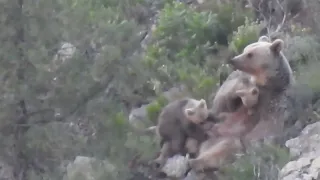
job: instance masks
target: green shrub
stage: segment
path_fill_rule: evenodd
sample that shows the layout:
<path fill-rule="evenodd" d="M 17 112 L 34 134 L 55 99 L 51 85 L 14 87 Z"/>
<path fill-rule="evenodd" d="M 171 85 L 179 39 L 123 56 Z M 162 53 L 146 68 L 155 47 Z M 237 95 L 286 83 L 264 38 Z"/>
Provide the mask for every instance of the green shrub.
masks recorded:
<path fill-rule="evenodd" d="M 319 69 L 320 65 L 320 62 L 312 62 L 305 66 L 301 66 L 299 69 L 299 71 L 296 76 L 297 81 L 302 84 L 306 84 L 308 86 L 315 92 L 320 92 L 320 82 L 318 78 L 320 77 L 320 73 Z"/>
<path fill-rule="evenodd" d="M 168 104 L 168 102 L 166 98 L 162 96 L 161 96 L 157 98 L 154 102 L 147 106 L 147 111 L 148 119 L 154 122 L 156 122 L 159 114 L 161 112 L 162 108 Z"/>
<path fill-rule="evenodd" d="M 164 9 L 160 12 L 158 24 L 153 33 L 150 44 L 148 44 L 146 54 L 143 60 L 144 64 L 153 76 L 159 82 L 161 88 L 169 88 L 176 84 L 182 84 L 186 85 L 191 94 L 197 97 L 202 97 L 208 96 L 208 93 L 212 91 L 213 87 L 218 81 L 217 74 L 217 70 L 220 66 L 223 58 L 217 56 L 223 48 L 221 40 L 221 33 L 228 29 L 226 25 L 221 25 L 219 21 L 225 21 L 221 15 L 210 12 L 199 12 L 195 9 L 181 3 L 173 2 L 165 5 Z"/>
<path fill-rule="evenodd" d="M 174 62 L 185 62 L 197 64 L 201 64 L 201 60 L 203 60 L 205 56 L 213 47 L 218 38 L 218 28 L 217 15 L 210 12 L 198 12 L 195 10 L 182 3 L 174 2 L 174 3 L 165 5 L 164 9 L 160 12 L 158 25 L 152 37 L 154 42 L 148 49 L 147 59 L 153 61 L 162 61 L 162 60 Z"/>
<path fill-rule="evenodd" d="M 245 24 L 239 27 L 238 28 L 236 32 L 234 32 L 229 46 L 231 51 L 232 51 L 238 54 L 239 53 L 241 53 L 244 48 L 249 44 L 257 41 L 259 37 L 259 35 L 260 25 L 255 22 L 250 22 L 249 19 L 245 19 Z"/>
<path fill-rule="evenodd" d="M 250 21 L 252 21 L 254 16 L 251 10 L 245 8 L 245 9 L 241 8 L 241 6 L 240 2 L 234 1 L 228 2 L 223 4 L 220 4 L 215 0 L 208 2 L 213 2 L 209 8 L 211 11 L 217 14 L 217 19 L 220 26 L 221 35 L 220 36 L 220 41 L 217 42 L 223 42 L 226 46 L 229 42 L 224 42 L 230 40 L 231 37 L 233 32 L 237 30 L 238 27 L 245 24 L 246 18 Z M 237 11 L 234 10 L 237 9 Z"/>
<path fill-rule="evenodd" d="M 159 149 L 157 148 L 159 148 L 157 144 L 157 138 L 155 138 L 155 136 L 144 135 L 128 132 L 127 135 L 127 139 L 125 143 L 125 147 L 139 154 L 141 154 L 140 158 L 146 160 L 144 159 L 148 160 L 152 159 L 156 153 Z"/>
<path fill-rule="evenodd" d="M 308 36 L 300 36 L 288 37 L 285 43 L 286 45 L 286 49 L 285 47 L 284 52 L 286 56 L 289 61 L 291 66 L 294 70 L 304 72 L 300 70 L 299 69 L 308 64 L 320 60 L 320 54 L 319 52 L 320 48 L 320 44 L 317 37 L 310 35 L 306 35 Z"/>
<path fill-rule="evenodd" d="M 197 67 L 192 67 L 194 68 L 186 69 L 179 69 L 179 74 L 181 79 L 192 94 L 194 98 L 200 99 L 201 98 L 207 99 L 209 95 L 212 91 L 214 86 L 218 83 L 218 78 L 215 76 L 209 74 L 201 68 Z M 183 79 L 181 75 L 181 74 L 184 74 Z"/>
<path fill-rule="evenodd" d="M 262 147 L 256 148 L 251 152 L 247 155 L 245 155 L 236 160 L 232 165 L 228 166 L 224 169 L 227 175 L 227 180 L 240 180 L 259 179 L 263 180 L 264 179 L 277 179 L 278 171 L 290 160 L 290 156 L 286 149 L 276 146 L 267 145 L 263 145 Z"/>

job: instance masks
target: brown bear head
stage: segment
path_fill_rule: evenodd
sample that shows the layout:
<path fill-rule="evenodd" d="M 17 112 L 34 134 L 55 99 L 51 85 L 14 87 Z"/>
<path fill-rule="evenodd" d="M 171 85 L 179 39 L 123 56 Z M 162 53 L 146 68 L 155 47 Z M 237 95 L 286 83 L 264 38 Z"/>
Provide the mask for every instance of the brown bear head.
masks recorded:
<path fill-rule="evenodd" d="M 187 107 L 184 110 L 185 117 L 192 122 L 196 124 L 200 124 L 204 122 L 208 117 L 209 110 L 208 110 L 206 102 L 204 99 L 202 99 L 198 101 L 196 100 L 192 100 L 192 102 L 189 102 Z"/>
<path fill-rule="evenodd" d="M 264 86 L 270 78 L 268 77 L 276 75 L 278 70 L 279 72 L 280 63 L 283 63 L 282 55 L 281 52 L 284 46 L 284 42 L 280 39 L 276 39 L 271 44 L 268 40 L 268 37 L 264 36 L 259 38 L 258 42 L 253 43 L 246 46 L 241 54 L 229 60 L 228 63 L 232 65 L 237 69 L 247 73 L 253 76 L 257 84 L 257 85 Z"/>

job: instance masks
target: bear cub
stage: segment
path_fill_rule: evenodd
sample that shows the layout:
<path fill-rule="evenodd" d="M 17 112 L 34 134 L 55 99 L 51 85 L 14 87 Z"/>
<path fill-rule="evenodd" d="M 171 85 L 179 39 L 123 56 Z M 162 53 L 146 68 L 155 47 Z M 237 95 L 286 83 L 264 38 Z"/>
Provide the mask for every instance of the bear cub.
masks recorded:
<path fill-rule="evenodd" d="M 198 100 L 190 98 L 185 98 L 183 99 L 177 100 L 170 103 L 162 109 L 161 113 L 159 114 L 157 127 L 156 131 L 160 139 L 160 148 L 161 146 L 160 154 L 157 159 L 154 160 L 155 165 L 159 168 L 163 167 L 169 157 L 171 157 L 176 154 L 186 154 L 187 141 L 188 137 L 193 139 L 192 146 L 199 146 L 195 145 L 204 141 L 209 137 L 203 130 L 201 125 L 205 122 L 208 117 L 208 110 L 206 101 L 204 99 Z"/>
<path fill-rule="evenodd" d="M 218 90 L 214 99 L 211 107 L 210 112 L 214 117 L 218 117 L 221 112 L 234 112 L 243 104 L 248 107 L 252 106 L 256 104 L 258 93 L 259 95 L 258 89 L 256 83 L 253 79 L 253 77 L 246 73 L 237 70 L 237 71 L 232 72 L 228 78 Z"/>

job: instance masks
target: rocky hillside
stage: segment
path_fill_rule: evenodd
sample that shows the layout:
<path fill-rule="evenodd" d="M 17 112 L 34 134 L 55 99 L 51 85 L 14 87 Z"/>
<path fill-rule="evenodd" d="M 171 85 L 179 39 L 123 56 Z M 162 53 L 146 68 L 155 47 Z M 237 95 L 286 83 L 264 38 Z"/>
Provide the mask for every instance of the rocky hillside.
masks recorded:
<path fill-rule="evenodd" d="M 285 43 L 284 53 L 294 71 L 297 87 L 290 96 L 290 106 L 286 107 L 288 114 L 286 124 L 288 130 L 285 137 L 279 147 L 263 144 L 225 169 L 225 174 L 219 178 L 234 179 L 289 179 L 295 177 L 301 179 L 316 179 L 319 171 L 317 166 L 318 156 L 316 149 L 318 145 L 317 131 L 320 109 L 319 57 L 320 3 L 315 0 L 189 0 L 182 1 L 168 0 L 88 0 L 43 1 L 4 0 L 0 2 L 0 22 L 2 29 L 0 36 L 0 77 L 1 89 L 0 106 L 0 179 L 18 180 L 55 179 L 105 179 L 126 180 L 157 179 L 154 171 L 148 163 L 158 152 L 157 139 L 152 135 L 144 133 L 144 129 L 154 125 L 161 108 L 171 101 L 186 96 L 205 99 L 210 103 L 218 87 L 233 69 L 224 64 L 228 58 L 240 53 L 247 44 L 254 42 L 262 35 L 283 39 Z M 175 169 L 169 168 L 176 173 Z"/>

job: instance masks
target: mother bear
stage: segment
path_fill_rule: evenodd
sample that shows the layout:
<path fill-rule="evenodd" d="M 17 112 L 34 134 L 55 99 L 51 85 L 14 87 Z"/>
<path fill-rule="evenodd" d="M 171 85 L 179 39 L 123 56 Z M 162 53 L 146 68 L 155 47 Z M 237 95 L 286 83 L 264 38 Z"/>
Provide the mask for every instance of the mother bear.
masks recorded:
<path fill-rule="evenodd" d="M 249 141 L 275 137 L 279 140 L 278 138 L 282 137 L 284 128 L 285 121 L 289 119 L 292 114 L 288 110 L 291 108 L 288 108 L 289 104 L 288 91 L 295 82 L 292 71 L 287 59 L 282 52 L 284 45 L 283 40 L 277 39 L 272 42 L 269 42 L 269 38 L 265 36 L 261 36 L 257 42 L 247 45 L 244 49 L 242 53 L 229 60 L 228 63 L 234 67 L 234 68 L 249 74 L 253 77 L 260 91 L 258 112 L 259 122 L 253 130 L 246 135 L 245 139 Z"/>
<path fill-rule="evenodd" d="M 224 111 L 229 111 L 229 113 L 235 113 L 234 119 L 228 119 L 234 122 L 233 127 L 239 121 L 246 122 L 247 132 L 243 132 L 245 137 L 241 143 L 247 143 L 272 137 L 276 137 L 276 140 L 281 140 L 284 130 L 284 124 L 291 114 L 287 110 L 290 104 L 288 101 L 288 91 L 294 83 L 294 80 L 290 66 L 282 51 L 284 43 L 282 40 L 278 39 L 270 43 L 266 36 L 261 36 L 258 41 L 245 47 L 244 52 L 228 61 L 236 70 L 231 73 L 218 91 L 214 100 L 211 110 L 213 114 L 218 115 Z M 220 136 L 218 142 L 214 139 L 210 139 L 201 145 L 199 156 L 195 159 L 189 161 L 190 166 L 197 171 L 205 169 L 219 168 L 227 159 L 235 154 L 243 144 L 239 145 L 235 138 Z M 247 116 L 238 114 L 239 105 L 237 98 L 219 98 L 223 94 L 227 96 L 229 91 L 234 87 L 229 84 L 241 83 L 241 77 L 250 79 L 259 89 L 258 103 L 255 108 L 253 115 Z M 234 105 L 227 107 L 224 106 L 225 102 L 221 101 L 225 101 Z M 243 84 L 243 85 L 247 86 L 250 84 Z M 240 126 L 235 128 L 240 128 Z"/>

